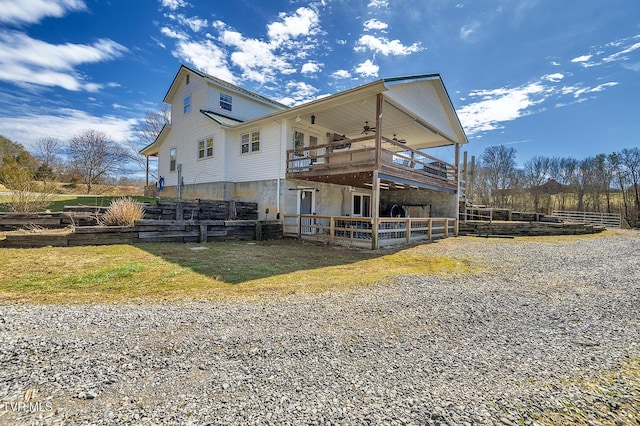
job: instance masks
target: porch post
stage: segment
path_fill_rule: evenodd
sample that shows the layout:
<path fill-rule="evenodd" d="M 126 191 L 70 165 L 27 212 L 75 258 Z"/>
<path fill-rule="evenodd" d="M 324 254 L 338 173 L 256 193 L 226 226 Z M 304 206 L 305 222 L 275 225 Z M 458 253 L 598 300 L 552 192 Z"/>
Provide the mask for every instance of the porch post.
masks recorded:
<path fill-rule="evenodd" d="M 149 184 L 149 156 L 147 155 L 145 156 L 146 160 L 146 186 L 150 185 Z"/>
<path fill-rule="evenodd" d="M 460 192 L 461 188 L 460 181 L 460 144 L 456 142 L 455 146 L 455 150 L 456 182 L 457 186 L 456 197 L 456 210 L 455 219 L 458 219 L 460 215 Z M 457 236 L 457 230 L 455 235 Z M 465 210 L 466 212 L 466 205 Z"/>
<path fill-rule="evenodd" d="M 376 101 L 376 122 L 375 145 L 375 167 L 373 172 L 372 191 L 372 249 L 375 250 L 379 248 L 378 234 L 379 222 L 380 196 L 380 189 L 379 170 L 381 162 L 382 125 L 382 119 L 383 97 L 382 93 L 378 93 Z"/>
<path fill-rule="evenodd" d="M 372 195 L 372 250 L 375 250 L 379 248 L 378 238 L 379 216 L 380 190 L 379 180 L 378 175 L 378 170 L 373 170 Z"/>
<path fill-rule="evenodd" d="M 381 163 L 381 154 L 382 132 L 382 115 L 383 101 L 383 97 L 382 93 L 377 93 L 376 112 L 376 122 L 375 145 L 375 168 L 378 169 Z"/>

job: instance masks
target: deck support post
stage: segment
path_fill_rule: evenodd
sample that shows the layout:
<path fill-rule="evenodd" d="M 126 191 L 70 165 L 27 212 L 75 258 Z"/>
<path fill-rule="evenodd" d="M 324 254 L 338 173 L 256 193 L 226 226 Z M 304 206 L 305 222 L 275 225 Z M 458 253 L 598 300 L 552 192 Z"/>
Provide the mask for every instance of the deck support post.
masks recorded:
<path fill-rule="evenodd" d="M 372 249 L 375 250 L 379 248 L 378 236 L 379 224 L 380 224 L 379 217 L 380 190 L 380 181 L 378 175 L 378 170 L 373 171 L 372 194 L 372 235 Z"/>

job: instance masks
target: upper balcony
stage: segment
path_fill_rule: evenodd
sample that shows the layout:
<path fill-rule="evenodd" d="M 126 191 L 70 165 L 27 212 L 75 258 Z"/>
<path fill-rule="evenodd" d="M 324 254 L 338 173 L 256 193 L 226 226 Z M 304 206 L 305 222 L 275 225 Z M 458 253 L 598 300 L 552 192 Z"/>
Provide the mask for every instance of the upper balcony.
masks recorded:
<path fill-rule="evenodd" d="M 328 144 L 302 147 L 287 150 L 287 178 L 315 181 L 361 187 L 371 186 L 371 175 L 377 170 L 386 188 L 403 189 L 415 186 L 448 192 L 456 192 L 458 187 L 456 166 L 409 146 L 406 141 L 380 136 L 380 149 L 376 149 L 376 134 L 372 133 L 354 138 L 334 137 L 334 141 Z"/>

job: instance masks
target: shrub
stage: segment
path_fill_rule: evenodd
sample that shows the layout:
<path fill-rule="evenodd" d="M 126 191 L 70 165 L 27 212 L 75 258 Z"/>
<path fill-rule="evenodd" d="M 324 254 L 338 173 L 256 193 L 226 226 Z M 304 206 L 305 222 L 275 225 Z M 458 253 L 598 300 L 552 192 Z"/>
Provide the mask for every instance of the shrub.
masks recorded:
<path fill-rule="evenodd" d="M 129 197 L 125 197 L 113 200 L 105 213 L 100 220 L 101 225 L 114 226 L 133 226 L 135 221 L 144 218 L 144 209 L 142 205 Z"/>
<path fill-rule="evenodd" d="M 41 211 L 51 203 L 53 196 L 52 195 L 54 184 L 46 182 L 40 186 L 38 182 L 33 181 L 33 175 L 27 168 L 20 166 L 17 162 L 5 164 L 0 167 L 0 181 L 10 192 L 7 203 L 11 211 L 18 212 L 36 212 Z"/>

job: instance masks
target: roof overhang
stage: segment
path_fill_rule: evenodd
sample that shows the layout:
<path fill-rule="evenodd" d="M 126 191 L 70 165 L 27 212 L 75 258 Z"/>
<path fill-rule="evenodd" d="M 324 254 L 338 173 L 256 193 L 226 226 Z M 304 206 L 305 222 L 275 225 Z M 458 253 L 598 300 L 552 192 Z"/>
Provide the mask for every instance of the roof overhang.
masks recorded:
<path fill-rule="evenodd" d="M 156 138 L 152 143 L 146 146 L 139 151 L 140 155 L 151 156 L 157 156 L 158 154 L 159 147 L 167 136 L 171 128 L 170 124 L 165 124 Z"/>

